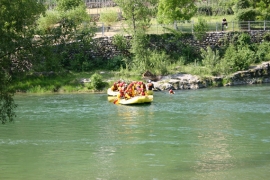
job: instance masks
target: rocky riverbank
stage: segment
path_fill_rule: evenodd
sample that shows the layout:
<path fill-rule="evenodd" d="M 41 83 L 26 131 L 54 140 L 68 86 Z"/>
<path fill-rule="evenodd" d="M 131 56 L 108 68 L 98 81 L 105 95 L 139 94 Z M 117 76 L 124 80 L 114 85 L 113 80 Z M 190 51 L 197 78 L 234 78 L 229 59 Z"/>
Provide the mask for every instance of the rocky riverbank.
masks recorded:
<path fill-rule="evenodd" d="M 195 89 L 211 87 L 230 86 L 240 85 L 251 84 L 270 83 L 270 60 L 269 62 L 265 62 L 259 65 L 250 67 L 250 69 L 245 71 L 239 71 L 229 76 L 215 77 L 201 78 L 197 76 L 189 74 L 184 74 L 180 73 L 172 75 L 166 76 L 161 76 L 153 79 L 154 86 L 158 89 L 163 90 L 173 89 L 176 90 L 180 90 Z"/>

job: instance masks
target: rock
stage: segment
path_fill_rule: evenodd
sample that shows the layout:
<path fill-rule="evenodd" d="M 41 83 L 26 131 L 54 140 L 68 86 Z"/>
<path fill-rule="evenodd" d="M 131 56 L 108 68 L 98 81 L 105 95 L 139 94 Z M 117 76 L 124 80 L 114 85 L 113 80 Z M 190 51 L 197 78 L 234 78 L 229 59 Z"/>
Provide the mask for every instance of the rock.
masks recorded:
<path fill-rule="evenodd" d="M 153 74 L 149 71 L 145 71 L 147 72 L 143 73 L 142 77 L 145 79 L 148 79 L 152 81 L 156 81 L 157 79 L 156 75 Z"/>
<path fill-rule="evenodd" d="M 202 88 L 206 88 L 212 86 L 218 87 L 219 86 L 229 86 L 249 84 L 268 83 L 270 83 L 270 62 L 265 62 L 260 65 L 251 67 L 249 68 L 251 69 L 244 71 L 240 71 L 233 74 L 229 77 L 213 77 L 202 79 L 201 79 L 197 76 L 189 74 L 184 74 L 180 73 L 167 76 L 160 76 L 157 81 L 157 82 L 154 83 L 154 86 L 162 90 L 166 90 L 172 88 L 175 90 L 196 89 Z M 224 83 L 224 80 L 228 81 L 226 82 L 228 83 Z"/>
<path fill-rule="evenodd" d="M 78 81 L 81 81 L 79 82 L 83 84 L 86 83 L 90 83 L 91 81 L 92 80 L 85 78 L 83 78 Z"/>

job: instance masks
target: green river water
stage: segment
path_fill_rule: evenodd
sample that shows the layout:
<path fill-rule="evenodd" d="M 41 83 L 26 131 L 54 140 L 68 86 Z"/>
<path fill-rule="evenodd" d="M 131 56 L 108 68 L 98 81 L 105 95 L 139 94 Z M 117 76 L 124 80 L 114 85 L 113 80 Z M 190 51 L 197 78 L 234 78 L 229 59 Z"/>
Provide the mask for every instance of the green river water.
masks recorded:
<path fill-rule="evenodd" d="M 256 179 L 265 180 L 270 178 L 270 84 L 257 85 L 178 91 L 173 95 L 163 92 L 155 92 L 153 103 L 149 105 L 133 106 L 115 105 L 107 101 L 107 94 L 19 94 L 14 97 L 18 105 L 15 123 L 8 123 L 0 126 L 0 180 L 7 180 L 183 180 L 252 180 Z"/>

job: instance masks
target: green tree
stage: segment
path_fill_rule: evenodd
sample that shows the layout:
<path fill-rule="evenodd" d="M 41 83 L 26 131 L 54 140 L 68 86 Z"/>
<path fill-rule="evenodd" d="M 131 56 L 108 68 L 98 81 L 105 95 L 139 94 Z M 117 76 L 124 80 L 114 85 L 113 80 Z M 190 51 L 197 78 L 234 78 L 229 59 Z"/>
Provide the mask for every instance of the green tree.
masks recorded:
<path fill-rule="evenodd" d="M 198 22 L 199 23 L 195 24 L 194 29 L 194 35 L 196 38 L 197 39 L 201 41 L 203 38 L 204 37 L 206 36 L 206 33 L 208 29 L 208 27 L 207 23 L 205 19 L 200 18 L 199 17 Z"/>
<path fill-rule="evenodd" d="M 256 4 L 256 9 L 258 12 L 258 14 L 257 19 L 262 20 L 270 20 L 270 1 L 268 0 L 258 0 L 258 2 Z"/>
<path fill-rule="evenodd" d="M 57 0 L 57 10 L 61 11 L 65 11 L 70 10 L 79 6 L 80 6 L 84 5 L 84 1 L 82 0 Z"/>
<path fill-rule="evenodd" d="M 0 122 L 5 123 L 8 121 L 12 121 L 14 116 L 14 109 L 16 106 L 13 99 L 13 92 L 10 87 L 11 82 L 13 77 L 18 73 L 26 70 L 31 67 L 31 52 L 34 45 L 33 42 L 35 22 L 41 13 L 45 11 L 44 5 L 35 0 L 29 0 L 25 1 L 19 0 L 1 0 L 0 5 L 0 37 L 1 41 L 0 46 L 0 65 L 1 69 L 0 78 L 0 82 L 1 86 L 0 91 Z"/>
<path fill-rule="evenodd" d="M 211 69 L 214 69 L 218 63 L 219 63 L 220 59 L 219 51 L 217 49 L 216 51 L 212 50 L 210 46 L 209 45 L 206 49 L 206 50 L 202 48 L 201 50 L 202 62 L 203 65 Z"/>
<path fill-rule="evenodd" d="M 150 22 L 152 17 L 156 16 L 156 11 L 158 0 L 114 0 L 121 9 L 123 14 L 123 16 L 128 24 L 131 31 L 132 29 L 132 34 L 136 32 L 139 29 L 143 29 L 145 32 L 150 26 Z"/>
<path fill-rule="evenodd" d="M 57 3 L 62 3 L 62 7 L 55 10 L 47 10 L 45 14 L 40 17 L 37 22 L 38 26 L 38 32 L 40 36 L 41 40 L 42 47 L 35 51 L 36 63 L 35 63 L 37 68 L 43 68 L 42 71 L 58 71 L 64 69 L 74 70 L 79 71 L 89 69 L 92 64 L 89 62 L 88 55 L 85 55 L 85 52 L 89 52 L 88 49 L 91 49 L 92 45 L 91 42 L 94 35 L 94 31 L 90 16 L 87 13 L 85 4 L 80 1 L 76 1 L 79 3 L 66 3 L 70 0 L 62 0 Z M 44 66 L 37 66 L 41 61 Z M 56 43 L 58 46 L 54 47 Z"/>
<path fill-rule="evenodd" d="M 148 48 L 147 49 L 148 43 L 148 39 L 146 35 L 146 30 L 150 27 L 151 23 L 150 23 L 152 18 L 155 17 L 158 3 L 158 0 L 128 0 L 130 1 L 124 0 L 115 0 L 115 1 L 121 9 L 123 14 L 124 19 L 125 18 L 129 28 L 127 30 L 131 35 L 132 36 L 130 52 L 134 55 L 132 60 L 128 61 L 133 65 L 127 67 L 130 67 L 134 69 L 132 70 L 139 70 L 140 72 L 144 70 L 147 66 L 149 60 L 150 52 Z"/>
<path fill-rule="evenodd" d="M 94 90 L 100 90 L 104 85 L 104 84 L 102 80 L 102 76 L 100 74 L 94 73 L 90 78 L 91 81 L 90 85 L 90 89 L 91 88 Z"/>
<path fill-rule="evenodd" d="M 160 0 L 159 3 L 158 8 L 157 19 L 159 23 L 162 23 L 167 24 L 172 23 L 175 21 L 188 20 L 196 13 L 197 9 L 194 3 L 196 1 L 192 0 Z"/>
<path fill-rule="evenodd" d="M 117 22 L 118 18 L 118 13 L 115 11 L 110 10 L 112 11 L 101 12 L 100 14 L 100 18 L 99 20 L 105 24 L 108 28 L 109 31 L 110 26 Z"/>

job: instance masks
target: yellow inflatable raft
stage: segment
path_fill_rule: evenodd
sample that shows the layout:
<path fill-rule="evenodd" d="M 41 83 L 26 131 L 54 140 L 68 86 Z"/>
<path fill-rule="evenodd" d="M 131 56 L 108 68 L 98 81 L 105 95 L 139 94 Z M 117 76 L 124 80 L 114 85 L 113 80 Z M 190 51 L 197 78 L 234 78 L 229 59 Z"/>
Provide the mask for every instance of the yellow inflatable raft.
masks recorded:
<path fill-rule="evenodd" d="M 113 102 L 115 104 L 130 105 L 140 104 L 144 104 L 151 103 L 153 100 L 153 95 L 148 95 L 144 96 L 136 96 L 129 99 L 119 99 L 115 97 L 109 97 L 108 95 L 108 101 Z"/>

